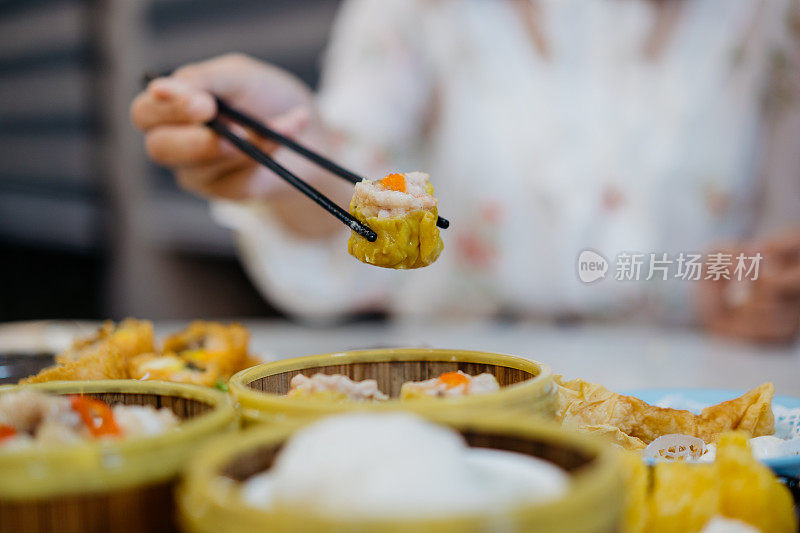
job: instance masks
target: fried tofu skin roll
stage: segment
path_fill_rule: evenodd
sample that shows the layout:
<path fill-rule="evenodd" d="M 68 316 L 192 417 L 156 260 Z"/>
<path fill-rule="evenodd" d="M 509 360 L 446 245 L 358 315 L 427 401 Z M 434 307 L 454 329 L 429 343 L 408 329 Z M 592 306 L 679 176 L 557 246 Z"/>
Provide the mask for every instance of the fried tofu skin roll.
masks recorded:
<path fill-rule="evenodd" d="M 154 338 L 152 322 L 127 319 L 116 325 L 110 321 L 105 322 L 94 335 L 76 340 L 69 349 L 56 356 L 56 364 L 43 370 L 36 375 L 20 381 L 21 384 L 54 381 L 93 380 L 104 379 L 126 379 L 130 377 L 128 368 L 131 360 L 141 353 L 152 352 L 154 348 Z"/>
<path fill-rule="evenodd" d="M 737 398 L 704 409 L 699 416 L 687 411 L 652 406 L 635 397 L 618 394 L 600 385 L 577 379 L 568 381 L 556 375 L 556 417 L 564 427 L 614 436 L 614 441 L 628 449 L 642 449 L 661 435 L 682 434 L 699 438 L 708 443 L 714 442 L 719 434 L 733 430 L 745 431 L 750 437 L 774 434 L 774 417 L 771 404 L 774 393 L 773 383 L 765 383 Z"/>
<path fill-rule="evenodd" d="M 154 353 L 141 355 L 131 360 L 130 373 L 134 379 L 150 379 L 215 386 L 221 386 L 236 372 L 253 364 L 248 355 L 249 333 L 245 327 L 239 324 L 226 325 L 214 322 L 195 321 L 184 330 L 167 337 L 164 341 L 163 353 L 159 354 Z"/>
<path fill-rule="evenodd" d="M 403 174 L 391 174 L 380 180 L 365 180 L 357 184 L 350 206 L 350 213 L 377 233 L 377 240 L 371 243 L 354 232 L 351 236 L 348 243 L 348 252 L 360 261 L 375 266 L 396 269 L 415 269 L 430 265 L 438 258 L 444 246 L 436 224 L 438 216 L 437 203 L 428 175 L 420 172 Z"/>
<path fill-rule="evenodd" d="M 129 361 L 118 348 L 112 345 L 107 345 L 90 352 L 75 360 L 68 360 L 44 369 L 35 375 L 21 380 L 19 384 L 38 383 L 56 381 L 68 381 L 114 379 L 129 379 L 128 369 Z"/>
<path fill-rule="evenodd" d="M 205 367 L 212 365 L 218 370 L 220 374 L 229 376 L 245 367 L 248 357 L 249 333 L 245 327 L 240 324 L 235 323 L 227 325 L 215 322 L 194 321 L 184 330 L 164 339 L 163 348 L 165 353 L 174 352 L 189 362 Z"/>
<path fill-rule="evenodd" d="M 220 375 L 219 370 L 211 365 L 201 367 L 174 353 L 159 354 L 151 353 L 137 356 L 131 363 L 131 378 L 143 380 L 155 380 L 184 383 L 207 386 L 218 386 L 228 380 Z"/>
<path fill-rule="evenodd" d="M 70 348 L 57 356 L 56 360 L 60 363 L 78 360 L 83 356 L 94 351 L 101 350 L 108 345 L 113 345 L 121 352 L 122 357 L 131 358 L 142 353 L 154 351 L 154 339 L 153 326 L 150 321 L 139 320 L 128 318 L 117 324 L 107 320 L 94 335 L 76 340 Z"/>

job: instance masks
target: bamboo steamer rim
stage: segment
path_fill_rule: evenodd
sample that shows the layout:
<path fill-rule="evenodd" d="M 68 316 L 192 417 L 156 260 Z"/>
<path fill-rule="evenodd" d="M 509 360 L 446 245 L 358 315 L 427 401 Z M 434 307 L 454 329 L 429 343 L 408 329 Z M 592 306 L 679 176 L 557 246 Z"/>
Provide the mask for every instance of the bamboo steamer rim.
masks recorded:
<path fill-rule="evenodd" d="M 209 405 L 211 409 L 179 424 L 178 428 L 155 435 L 116 440 L 86 441 L 60 447 L 30 447 L 0 451 L 0 492 L 0 498 L 25 499 L 74 494 L 89 491 L 121 489 L 141 482 L 165 480 L 175 475 L 182 465 L 174 464 L 175 454 L 168 454 L 148 462 L 145 457 L 161 450 L 179 450 L 196 445 L 197 440 L 235 426 L 238 421 L 236 412 L 228 397 L 220 391 L 188 384 L 154 381 L 126 380 L 94 380 L 90 381 L 57 381 L 33 384 L 0 386 L 0 394 L 21 390 L 30 389 L 59 394 L 92 394 L 109 393 L 142 394 L 177 397 L 202 402 Z M 44 480 L 37 474 L 46 465 L 56 465 L 62 470 L 76 469 L 76 475 L 56 481 L 49 479 Z M 17 471 L 37 481 L 31 483 L 4 473 Z M 113 464 L 113 458 L 123 458 L 123 464 Z M 111 462 L 110 468 L 105 468 L 105 462 Z"/>
<path fill-rule="evenodd" d="M 504 401 L 520 399 L 531 400 L 547 395 L 554 390 L 551 368 L 546 364 L 517 356 L 490 352 L 463 350 L 403 348 L 344 351 L 286 359 L 254 366 L 236 373 L 229 381 L 229 391 L 243 410 L 246 418 L 254 418 L 257 412 L 280 414 L 289 414 L 295 411 L 311 414 L 326 414 L 349 411 L 364 410 L 370 411 L 409 410 L 424 414 L 436 412 L 444 408 L 470 407 L 477 408 Z M 343 402 L 337 403 L 310 398 L 287 398 L 283 395 L 254 390 L 249 385 L 258 379 L 294 370 L 301 370 L 323 366 L 387 361 L 402 361 L 417 362 L 421 361 L 479 363 L 511 368 L 530 372 L 534 377 L 515 384 L 501 387 L 499 391 L 477 395 L 446 398 L 421 398 L 406 402 L 396 398 L 374 403 Z"/>
<path fill-rule="evenodd" d="M 211 441 L 198 452 L 188 466 L 178 493 L 181 521 L 188 531 L 201 532 L 210 531 L 231 532 L 269 526 L 275 530 L 311 531 L 324 530 L 457 532 L 474 530 L 477 523 L 485 525 L 495 517 L 490 512 L 462 513 L 458 515 L 426 518 L 362 518 L 350 520 L 314 515 L 306 509 L 302 512 L 290 510 L 267 511 L 249 506 L 241 498 L 233 483 L 221 478 L 219 472 L 238 455 L 256 447 L 279 445 L 299 429 L 309 424 L 307 420 L 295 420 L 286 424 L 269 426 L 254 426 L 234 436 L 223 436 Z M 567 494 L 556 500 L 518 505 L 508 510 L 509 515 L 500 521 L 508 529 L 511 521 L 517 522 L 554 519 L 575 516 L 582 526 L 595 523 L 611 528 L 621 519 L 622 501 L 621 453 L 596 437 L 564 430 L 556 423 L 536 418 L 516 416 L 488 411 L 458 412 L 441 412 L 434 415 L 423 415 L 426 419 L 464 431 L 470 431 L 507 437 L 532 438 L 587 453 L 593 457 L 591 463 L 569 474 L 571 482 Z M 618 504 L 596 509 L 596 500 L 605 498 L 612 503 L 616 500 Z"/>

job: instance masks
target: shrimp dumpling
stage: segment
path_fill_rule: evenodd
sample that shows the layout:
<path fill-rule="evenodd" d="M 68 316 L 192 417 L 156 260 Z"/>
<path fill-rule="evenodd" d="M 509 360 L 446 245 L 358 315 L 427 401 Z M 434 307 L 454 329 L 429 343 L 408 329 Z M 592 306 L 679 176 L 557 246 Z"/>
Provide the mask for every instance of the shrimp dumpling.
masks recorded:
<path fill-rule="evenodd" d="M 421 172 L 412 172 L 403 174 L 391 174 L 380 180 L 365 180 L 357 184 L 350 206 L 350 213 L 377 233 L 377 241 L 370 242 L 353 232 L 348 244 L 348 252 L 362 262 L 381 267 L 399 269 L 413 269 L 428 266 L 438 258 L 444 246 L 436 224 L 438 216 L 437 200 L 433 195 L 433 188 L 429 181 L 429 175 Z"/>

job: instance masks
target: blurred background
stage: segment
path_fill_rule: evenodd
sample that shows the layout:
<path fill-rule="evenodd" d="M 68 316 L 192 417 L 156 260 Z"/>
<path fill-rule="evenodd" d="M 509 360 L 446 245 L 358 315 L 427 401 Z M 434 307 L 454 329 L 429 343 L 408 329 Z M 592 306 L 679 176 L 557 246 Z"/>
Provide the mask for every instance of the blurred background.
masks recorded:
<path fill-rule="evenodd" d="M 774 380 L 779 390 L 796 392 L 800 367 L 800 228 L 800 0 L 737 0 L 728 14 L 726 0 L 596 0 L 585 10 L 584 0 L 516 1 L 504 7 L 527 6 L 531 18 L 498 8 L 500 0 L 449 2 L 421 1 L 414 6 L 457 7 L 432 21 L 430 57 L 441 58 L 435 78 L 449 82 L 427 88 L 409 144 L 424 146 L 440 164 L 420 167 L 443 177 L 436 189 L 449 204 L 442 214 L 457 222 L 447 231 L 447 250 L 436 267 L 425 272 L 437 290 L 419 283 L 406 301 L 433 314 L 430 324 L 370 320 L 328 329 L 258 319 L 285 317 L 245 275 L 232 232 L 211 219 L 208 202 L 179 189 L 171 173 L 146 159 L 142 134 L 132 126 L 128 111 L 146 72 L 160 72 L 235 50 L 281 66 L 316 89 L 334 18 L 345 0 L 0 0 L 0 297 L 0 322 L 57 319 L 56 324 L 0 324 L 0 353 L 57 352 L 95 326 L 81 321 L 133 316 L 155 320 L 158 333 L 173 331 L 188 318 L 245 319 L 252 329 L 254 352 L 266 359 L 362 347 L 407 345 L 479 349 L 540 357 L 567 375 L 580 375 L 616 388 L 651 386 L 710 386 L 751 388 L 758 381 Z M 655 252 L 709 251 L 724 235 L 754 240 L 794 228 L 777 253 L 786 254 L 787 294 L 715 288 L 695 300 L 714 303 L 712 312 L 676 337 L 674 325 L 688 323 L 690 286 L 654 283 L 646 287 L 681 320 L 652 320 L 643 285 L 612 280 L 588 287 L 577 279 L 575 260 L 582 249 L 594 249 L 612 259 L 619 250 Z M 397 19 L 381 1 L 349 3 L 374 11 L 349 10 L 350 19 L 359 18 L 360 41 L 351 24 L 334 33 L 342 49 L 367 50 L 359 84 L 351 83 L 354 73 L 339 65 L 345 91 L 342 114 L 391 137 L 409 113 L 383 90 L 388 86 L 411 101 L 429 73 L 407 75 L 407 50 L 384 38 Z M 328 271 L 325 260 L 298 268 L 279 250 L 294 284 L 277 283 L 288 292 L 314 278 L 312 266 Z M 363 290 L 364 266 L 344 254 L 344 245 L 334 250 L 355 274 L 341 278 Z M 590 313 L 634 288 L 631 304 L 605 315 Z M 724 344 L 719 336 L 776 344 L 784 348 Z M 542 4 L 554 13 L 541 31 L 520 22 L 536 22 Z M 364 112 L 363 92 L 369 96 L 385 114 Z M 415 18 L 405 44 L 418 45 Z M 672 54 L 657 69 L 659 46 Z M 416 302 L 449 303 L 443 312 Z M 385 20 L 375 27 L 376 10 Z"/>
<path fill-rule="evenodd" d="M 516 1 L 502 4 L 485 1 L 413 21 L 409 41 L 417 45 L 417 23 L 437 28 L 429 52 L 437 84 L 403 70 L 407 52 L 382 33 L 396 23 L 381 3 L 351 2 L 350 21 L 384 15 L 384 26 L 361 29 L 370 52 L 391 52 L 374 63 L 388 72 L 370 70 L 369 60 L 352 73 L 340 67 L 341 86 L 362 88 L 386 115 L 367 109 L 357 89 L 339 100 L 327 95 L 342 116 L 362 118 L 367 132 L 375 120 L 389 132 L 406 114 L 383 89 L 396 86 L 411 110 L 416 91 L 427 95 L 410 143 L 424 145 L 435 156 L 412 161 L 457 183 L 437 182 L 451 218 L 463 215 L 449 232 L 452 247 L 444 262 L 452 261 L 440 294 L 461 294 L 461 281 L 474 293 L 470 309 L 496 298 L 494 313 L 538 311 L 557 317 L 604 306 L 623 284 L 588 290 L 574 279 L 574 256 L 587 245 L 609 254 L 623 249 L 672 252 L 710 249 L 729 237 L 744 239 L 771 235 L 797 225 L 800 201 L 796 141 L 800 134 L 800 3 L 794 0 L 771 3 L 742 0 L 727 12 L 719 0 L 653 0 L 582 3 Z M 280 316 L 247 277 L 237 257 L 232 233 L 212 220 L 207 202 L 179 189 L 171 174 L 146 159 L 141 134 L 130 123 L 129 108 L 146 72 L 159 72 L 235 50 L 278 65 L 317 88 L 322 58 L 340 0 L 0 0 L 0 264 L 5 280 L 0 291 L 0 320 L 144 317 L 166 319 Z M 672 285 L 654 285 L 654 293 L 687 317 L 687 306 Z M 792 256 L 787 272 L 800 271 L 800 231 L 795 230 L 783 245 Z M 486 174 L 507 178 L 480 204 L 462 190 L 483 194 Z M 351 25 L 336 34 L 342 49 L 360 50 Z M 792 313 L 800 313 L 799 277 L 790 288 Z M 525 235 L 503 230 L 497 211 L 503 211 Z M 454 3 L 419 2 L 419 6 L 459 7 Z M 506 27 L 516 28 L 515 40 L 506 38 Z M 715 26 L 717 12 L 726 16 L 724 25 Z M 519 205 L 528 192 L 535 205 Z M 525 7 L 527 14 L 497 7 Z M 348 83 L 353 75 L 362 76 L 360 84 Z M 773 173 L 784 181 L 763 179 Z M 773 309 L 784 317 L 786 306 Z"/>
<path fill-rule="evenodd" d="M 267 60 L 293 71 L 313 87 L 317 83 L 320 59 L 339 0 L 0 0 L 0 264 L 5 280 L 0 291 L 0 321 L 39 318 L 96 318 L 138 316 L 157 318 L 268 316 L 276 314 L 250 283 L 236 258 L 231 234 L 210 219 L 207 202 L 179 190 L 169 172 L 146 161 L 140 134 L 130 125 L 128 104 L 139 89 L 143 71 L 162 70 L 234 49 Z"/>

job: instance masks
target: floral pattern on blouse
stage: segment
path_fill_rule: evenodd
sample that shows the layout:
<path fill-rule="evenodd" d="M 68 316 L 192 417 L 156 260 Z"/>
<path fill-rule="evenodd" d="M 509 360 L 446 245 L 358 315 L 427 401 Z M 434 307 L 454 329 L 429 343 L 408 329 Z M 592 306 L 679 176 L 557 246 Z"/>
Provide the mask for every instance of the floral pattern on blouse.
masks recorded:
<path fill-rule="evenodd" d="M 436 313 L 449 308 L 483 315 L 504 306 L 544 313 L 612 313 L 638 302 L 659 302 L 686 314 L 688 285 L 602 282 L 588 287 L 577 279 L 574 260 L 587 246 L 612 258 L 621 251 L 668 252 L 700 250 L 751 231 L 759 210 L 752 198 L 781 203 L 797 198 L 798 169 L 786 154 L 798 153 L 800 137 L 773 124 L 797 113 L 799 3 L 795 0 L 695 0 L 685 2 L 672 34 L 655 60 L 646 60 L 642 51 L 653 22 L 655 3 L 638 0 L 538 0 L 541 31 L 547 40 L 547 58 L 533 47 L 525 25 L 509 0 L 348 0 L 343 3 L 327 52 L 319 106 L 326 123 L 341 133 L 337 159 L 365 175 L 377 177 L 390 170 L 429 171 L 440 202 L 440 213 L 453 223 L 443 234 L 445 249 L 437 264 L 415 272 L 378 272 L 354 261 L 342 260 L 344 246 L 295 241 L 280 232 L 264 211 L 245 225 L 222 220 L 238 229 L 248 270 L 267 298 L 301 314 L 335 315 L 379 302 L 396 313 Z M 772 215 L 800 210 L 763 204 L 760 211 Z M 332 295 L 321 304 L 304 280 L 316 279 L 315 291 Z"/>

